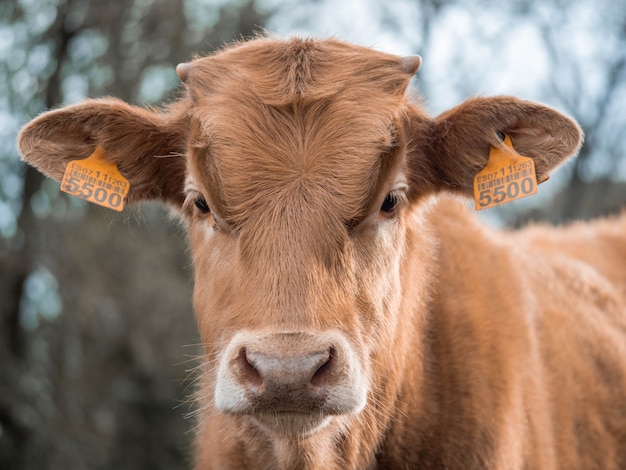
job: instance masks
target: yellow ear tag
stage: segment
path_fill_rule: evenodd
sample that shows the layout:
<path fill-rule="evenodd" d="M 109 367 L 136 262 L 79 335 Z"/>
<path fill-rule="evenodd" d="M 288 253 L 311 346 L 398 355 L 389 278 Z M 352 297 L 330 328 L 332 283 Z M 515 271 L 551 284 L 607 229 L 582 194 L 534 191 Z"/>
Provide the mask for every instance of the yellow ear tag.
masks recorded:
<path fill-rule="evenodd" d="M 70 161 L 66 169 L 61 185 L 61 190 L 67 193 L 81 198 L 87 201 L 118 211 L 123 211 L 125 200 L 130 188 L 129 181 L 121 174 L 116 165 L 108 161 L 104 149 L 99 145 L 87 159 Z"/>
<path fill-rule="evenodd" d="M 474 177 L 474 196 L 476 209 L 480 210 L 502 204 L 533 195 L 537 192 L 537 183 L 534 159 L 520 155 L 513 147 L 510 137 L 506 134 L 503 146 L 498 148 L 491 146 L 488 164 Z"/>

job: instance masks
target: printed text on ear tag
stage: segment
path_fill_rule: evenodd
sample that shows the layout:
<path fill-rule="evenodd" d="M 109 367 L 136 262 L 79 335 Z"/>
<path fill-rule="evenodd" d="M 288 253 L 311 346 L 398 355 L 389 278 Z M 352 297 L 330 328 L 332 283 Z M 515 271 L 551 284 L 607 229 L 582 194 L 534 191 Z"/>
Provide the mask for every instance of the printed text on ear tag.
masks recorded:
<path fill-rule="evenodd" d="M 87 159 L 70 161 L 66 169 L 61 185 L 61 190 L 69 194 L 76 196 L 93 203 L 118 211 L 123 211 L 125 200 L 130 188 L 129 181 L 122 175 L 115 164 L 109 162 L 106 158 L 106 153 L 102 147 L 98 146 L 93 153 Z"/>
<path fill-rule="evenodd" d="M 481 210 L 532 195 L 537 192 L 537 183 L 534 159 L 520 155 L 513 147 L 510 137 L 506 134 L 503 146 L 498 148 L 491 146 L 488 164 L 474 177 L 474 196 L 476 209 Z"/>

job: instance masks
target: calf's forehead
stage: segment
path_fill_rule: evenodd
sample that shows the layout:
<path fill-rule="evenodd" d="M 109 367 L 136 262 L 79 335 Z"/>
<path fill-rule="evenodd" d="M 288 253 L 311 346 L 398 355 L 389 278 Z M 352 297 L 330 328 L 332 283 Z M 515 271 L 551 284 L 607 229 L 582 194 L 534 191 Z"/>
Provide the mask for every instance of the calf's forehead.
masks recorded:
<path fill-rule="evenodd" d="M 319 41 L 295 38 L 287 41 L 267 39 L 239 44 L 211 56 L 197 59 L 186 68 L 184 79 L 189 86 L 194 97 L 200 102 L 203 96 L 239 94 L 247 90 L 261 99 L 265 104 L 278 106 L 310 98 L 316 99 L 335 96 L 341 91 L 353 93 L 356 98 L 364 92 L 372 94 L 378 91 L 399 97 L 404 93 L 410 77 L 419 65 L 419 61 L 413 64 L 400 57 L 333 40 Z"/>
<path fill-rule="evenodd" d="M 305 41 L 268 43 L 254 44 L 257 50 L 249 51 L 247 45 L 193 62 L 188 85 L 194 98 L 191 115 L 194 122 L 190 156 L 192 173 L 226 218 L 238 219 L 239 224 L 253 211 L 257 218 L 261 209 L 254 204 L 311 202 L 337 210 L 337 216 L 345 219 L 356 218 L 366 205 L 379 180 L 381 168 L 386 166 L 397 144 L 398 118 L 402 110 L 404 89 L 410 77 L 398 65 L 399 58 L 341 44 L 309 43 Z M 368 71 L 362 70 L 361 61 L 370 61 Z M 351 49 L 348 54 L 340 46 Z"/>

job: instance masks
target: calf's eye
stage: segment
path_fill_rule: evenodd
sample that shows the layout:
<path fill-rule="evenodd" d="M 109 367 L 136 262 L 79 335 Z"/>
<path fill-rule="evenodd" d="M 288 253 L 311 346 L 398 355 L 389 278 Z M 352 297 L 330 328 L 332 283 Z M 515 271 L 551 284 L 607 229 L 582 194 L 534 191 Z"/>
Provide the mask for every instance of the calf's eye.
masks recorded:
<path fill-rule="evenodd" d="M 194 203 L 197 208 L 204 214 L 206 214 L 210 213 L 210 209 L 206 201 L 203 197 L 199 197 L 195 199 Z"/>
<path fill-rule="evenodd" d="M 382 213 L 388 214 L 392 214 L 395 210 L 398 204 L 399 200 L 398 194 L 390 193 L 385 197 L 380 209 Z"/>

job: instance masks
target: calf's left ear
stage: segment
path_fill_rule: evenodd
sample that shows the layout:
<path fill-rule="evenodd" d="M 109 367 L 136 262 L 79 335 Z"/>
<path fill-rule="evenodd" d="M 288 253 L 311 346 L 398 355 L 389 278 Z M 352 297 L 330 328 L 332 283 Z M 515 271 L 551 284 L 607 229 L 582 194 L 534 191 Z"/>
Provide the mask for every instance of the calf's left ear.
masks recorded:
<path fill-rule="evenodd" d="M 102 147 L 108 161 L 114 164 L 130 182 L 130 191 L 127 197 L 130 202 L 152 199 L 159 199 L 177 206 L 182 205 L 186 164 L 184 156 L 186 146 L 184 123 L 173 114 L 163 113 L 134 106 L 113 98 L 87 100 L 78 104 L 47 112 L 34 119 L 23 128 L 18 139 L 18 147 L 23 159 L 51 178 L 61 181 L 69 161 L 88 158 L 98 146 Z"/>
<path fill-rule="evenodd" d="M 510 135 L 515 150 L 520 154 L 534 159 L 538 183 L 547 180 L 550 172 L 579 150 L 583 136 L 581 129 L 575 121 L 548 106 L 507 96 L 485 98 L 471 98 L 460 105 L 442 114 L 429 123 L 430 135 L 425 153 L 435 187 L 448 189 L 468 195 L 473 194 L 473 180 L 477 173 L 487 165 L 491 146 L 498 147 L 503 145 L 502 134 Z"/>

